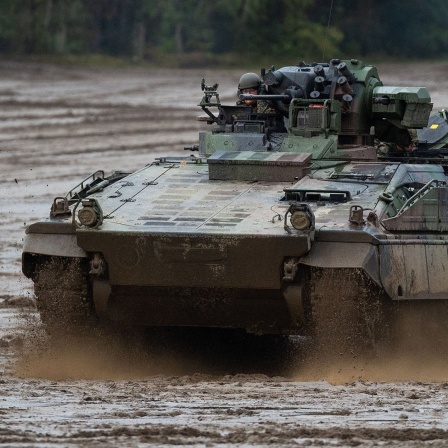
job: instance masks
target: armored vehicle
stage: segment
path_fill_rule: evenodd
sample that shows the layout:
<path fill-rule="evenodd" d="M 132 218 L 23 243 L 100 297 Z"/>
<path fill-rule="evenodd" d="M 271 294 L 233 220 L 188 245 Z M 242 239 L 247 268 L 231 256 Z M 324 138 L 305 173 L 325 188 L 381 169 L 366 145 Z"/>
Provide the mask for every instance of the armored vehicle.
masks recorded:
<path fill-rule="evenodd" d="M 447 111 L 443 109 L 437 113 L 430 116 L 429 121 L 427 126 L 417 131 L 418 139 L 418 146 L 414 155 L 418 157 L 422 157 L 427 159 L 433 157 L 441 157 L 445 158 L 448 154 L 448 118 Z"/>
<path fill-rule="evenodd" d="M 97 171 L 63 196 L 54 198 L 49 219 L 28 226 L 23 249 L 23 273 L 34 281 L 38 308 L 48 330 L 87 327 L 99 319 L 145 326 L 231 328 L 259 335 L 313 335 L 319 340 L 376 340 L 383 332 L 383 319 L 395 303 L 444 303 L 448 298 L 447 256 L 448 228 L 447 178 L 443 164 L 379 158 L 373 142 L 385 134 L 402 136 L 410 129 L 426 128 L 432 107 L 427 88 L 383 86 L 375 67 L 358 60 L 332 60 L 328 63 L 296 65 L 262 71 L 259 95 L 240 95 L 241 104 L 222 105 L 216 85 L 210 86 L 202 81 L 203 97 L 199 105 L 208 124 L 199 134 L 198 144 L 184 157 L 160 157 L 133 173 Z M 263 114 L 244 104 L 247 99 L 268 101 L 272 108 Z"/>

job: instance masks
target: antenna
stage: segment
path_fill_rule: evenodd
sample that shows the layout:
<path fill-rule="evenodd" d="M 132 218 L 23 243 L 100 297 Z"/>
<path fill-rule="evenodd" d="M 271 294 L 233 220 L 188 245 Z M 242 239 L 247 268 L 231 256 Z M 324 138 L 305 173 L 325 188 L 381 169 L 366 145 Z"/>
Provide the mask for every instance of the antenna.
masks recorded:
<path fill-rule="evenodd" d="M 328 30 L 330 25 L 331 17 L 332 13 L 333 3 L 334 0 L 331 0 L 331 2 L 328 20 L 327 27 L 325 34 L 325 38 L 323 50 L 322 62 L 326 61 L 325 60 L 325 51 L 327 46 L 328 36 Z"/>

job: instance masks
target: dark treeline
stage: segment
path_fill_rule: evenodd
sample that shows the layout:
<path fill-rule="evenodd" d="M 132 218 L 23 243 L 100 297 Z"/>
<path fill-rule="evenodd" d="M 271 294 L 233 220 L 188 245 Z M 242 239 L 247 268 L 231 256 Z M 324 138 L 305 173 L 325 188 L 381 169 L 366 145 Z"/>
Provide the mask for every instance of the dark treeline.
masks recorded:
<path fill-rule="evenodd" d="M 139 60 L 156 61 L 168 55 L 205 61 L 225 55 L 231 55 L 253 59 L 265 55 L 318 60 L 335 54 L 360 57 L 371 55 L 428 58 L 448 56 L 448 0 L 191 0 L 0 0 L 0 53 L 12 55 L 55 54 L 102 54 Z"/>

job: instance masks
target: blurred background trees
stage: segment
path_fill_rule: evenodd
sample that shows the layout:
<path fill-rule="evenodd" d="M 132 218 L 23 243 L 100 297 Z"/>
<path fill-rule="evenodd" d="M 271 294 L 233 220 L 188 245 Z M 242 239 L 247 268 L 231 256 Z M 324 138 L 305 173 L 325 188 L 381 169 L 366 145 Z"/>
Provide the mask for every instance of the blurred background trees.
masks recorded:
<path fill-rule="evenodd" d="M 411 58 L 440 58 L 448 56 L 448 2 L 444 0 L 311 0 L 173 0 L 0 0 L 0 53 L 7 55 L 70 55 L 101 54 L 139 61 L 160 62 L 172 60 L 181 65 L 194 65 L 220 62 L 243 65 L 245 61 L 264 60 L 298 60 L 316 61 L 336 57 L 363 57 L 367 56 Z"/>

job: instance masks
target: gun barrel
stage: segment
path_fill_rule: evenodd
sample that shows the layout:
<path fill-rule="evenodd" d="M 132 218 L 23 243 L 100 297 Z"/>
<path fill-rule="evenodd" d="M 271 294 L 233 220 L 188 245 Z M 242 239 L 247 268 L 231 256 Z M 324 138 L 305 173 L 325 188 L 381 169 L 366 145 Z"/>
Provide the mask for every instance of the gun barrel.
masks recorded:
<path fill-rule="evenodd" d="M 243 101 L 246 100 L 273 100 L 275 101 L 279 100 L 284 102 L 288 102 L 292 99 L 291 98 L 290 96 L 286 94 L 270 95 L 267 94 L 263 95 L 241 94 L 240 93 L 239 98 L 239 99 Z"/>

